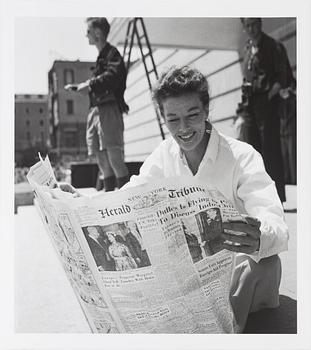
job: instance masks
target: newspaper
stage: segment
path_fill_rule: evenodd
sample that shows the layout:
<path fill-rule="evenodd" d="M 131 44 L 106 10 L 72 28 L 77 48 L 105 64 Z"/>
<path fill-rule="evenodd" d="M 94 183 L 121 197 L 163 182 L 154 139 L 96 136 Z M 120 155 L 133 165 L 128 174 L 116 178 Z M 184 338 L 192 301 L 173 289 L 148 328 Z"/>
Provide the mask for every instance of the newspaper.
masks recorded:
<path fill-rule="evenodd" d="M 234 253 L 222 248 L 222 223 L 229 219 L 243 220 L 233 206 L 217 189 L 198 182 L 193 178 L 173 178 L 94 196 L 73 198 L 71 194 L 60 191 L 53 179 L 52 169 L 48 160 L 41 160 L 29 172 L 28 178 L 35 191 L 38 208 L 92 331 L 98 333 L 234 333 L 236 329 L 234 318 L 229 299 L 230 284 L 234 267 Z"/>

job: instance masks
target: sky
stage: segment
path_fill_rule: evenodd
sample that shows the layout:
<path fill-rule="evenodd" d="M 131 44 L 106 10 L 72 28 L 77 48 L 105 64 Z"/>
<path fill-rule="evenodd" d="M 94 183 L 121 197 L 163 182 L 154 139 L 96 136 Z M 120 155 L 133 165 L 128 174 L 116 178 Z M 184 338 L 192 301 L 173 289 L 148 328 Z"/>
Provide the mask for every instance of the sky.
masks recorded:
<path fill-rule="evenodd" d="M 86 36 L 86 29 L 85 18 L 79 17 L 71 18 L 53 17 L 20 17 L 15 19 L 15 81 L 14 92 L 17 94 L 47 94 L 48 90 L 48 73 L 55 59 L 68 60 L 95 61 L 97 56 L 97 48 L 89 45 Z"/>

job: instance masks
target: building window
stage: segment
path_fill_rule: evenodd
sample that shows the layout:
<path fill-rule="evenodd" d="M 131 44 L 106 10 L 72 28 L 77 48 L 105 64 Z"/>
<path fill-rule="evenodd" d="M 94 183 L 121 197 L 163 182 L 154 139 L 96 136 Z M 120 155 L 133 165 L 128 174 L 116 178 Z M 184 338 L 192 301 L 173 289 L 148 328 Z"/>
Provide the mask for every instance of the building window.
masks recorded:
<path fill-rule="evenodd" d="M 73 106 L 74 108 L 73 104 L 73 100 L 68 100 L 66 101 L 67 107 L 67 114 L 70 115 L 74 114 L 74 110 Z"/>
<path fill-rule="evenodd" d="M 27 131 L 26 136 L 27 140 L 30 141 L 31 136 L 29 131 L 28 133 Z"/>
<path fill-rule="evenodd" d="M 29 108 L 26 108 L 26 113 L 29 114 Z"/>
<path fill-rule="evenodd" d="M 39 108 L 39 113 L 42 114 L 43 112 L 43 108 Z"/>
<path fill-rule="evenodd" d="M 30 123 L 30 121 L 28 120 L 26 120 L 26 126 L 29 127 Z"/>
<path fill-rule="evenodd" d="M 39 123 L 41 127 L 42 126 L 44 125 L 44 121 L 41 119 Z"/>
<path fill-rule="evenodd" d="M 64 72 L 64 85 L 70 84 L 74 83 L 74 71 L 71 69 L 65 69 Z"/>
<path fill-rule="evenodd" d="M 65 143 L 65 147 L 77 147 L 77 132 L 75 131 L 65 131 L 64 135 Z"/>

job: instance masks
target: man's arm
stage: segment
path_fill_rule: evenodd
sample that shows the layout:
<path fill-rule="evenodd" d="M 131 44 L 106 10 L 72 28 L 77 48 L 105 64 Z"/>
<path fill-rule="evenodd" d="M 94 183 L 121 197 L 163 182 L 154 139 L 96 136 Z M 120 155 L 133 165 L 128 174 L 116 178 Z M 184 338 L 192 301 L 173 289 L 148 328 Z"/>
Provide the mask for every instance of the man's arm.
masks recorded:
<path fill-rule="evenodd" d="M 113 52 L 113 55 L 108 55 L 110 56 L 108 60 L 106 69 L 100 74 L 90 80 L 90 89 L 107 89 L 112 91 L 116 89 L 120 83 L 120 80 L 125 73 L 125 68 L 122 56 L 120 54 L 115 48 L 112 48 Z"/>
<path fill-rule="evenodd" d="M 65 90 L 77 92 L 88 93 L 88 89 L 90 81 L 91 80 L 85 80 L 87 81 L 76 84 L 68 84 L 65 86 L 64 87 Z"/>

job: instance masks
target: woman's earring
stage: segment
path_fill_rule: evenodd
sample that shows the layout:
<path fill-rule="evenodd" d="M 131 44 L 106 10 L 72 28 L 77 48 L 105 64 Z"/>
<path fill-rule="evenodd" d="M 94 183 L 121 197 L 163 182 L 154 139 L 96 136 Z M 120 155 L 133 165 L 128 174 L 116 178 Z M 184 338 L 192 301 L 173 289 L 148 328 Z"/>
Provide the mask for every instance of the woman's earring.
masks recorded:
<path fill-rule="evenodd" d="M 211 134 L 211 125 L 209 121 L 210 120 L 206 120 L 206 127 L 205 131 L 207 134 Z"/>

